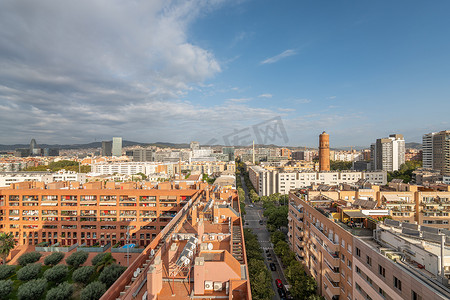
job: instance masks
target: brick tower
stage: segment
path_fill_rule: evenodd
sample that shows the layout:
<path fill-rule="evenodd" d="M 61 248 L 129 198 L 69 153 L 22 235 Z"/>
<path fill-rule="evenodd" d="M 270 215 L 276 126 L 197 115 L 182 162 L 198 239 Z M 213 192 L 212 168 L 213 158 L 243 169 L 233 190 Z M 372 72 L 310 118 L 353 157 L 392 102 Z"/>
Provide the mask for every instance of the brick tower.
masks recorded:
<path fill-rule="evenodd" d="M 319 171 L 329 171 L 330 169 L 330 157 L 329 140 L 329 136 L 324 130 L 323 132 L 319 137 Z"/>

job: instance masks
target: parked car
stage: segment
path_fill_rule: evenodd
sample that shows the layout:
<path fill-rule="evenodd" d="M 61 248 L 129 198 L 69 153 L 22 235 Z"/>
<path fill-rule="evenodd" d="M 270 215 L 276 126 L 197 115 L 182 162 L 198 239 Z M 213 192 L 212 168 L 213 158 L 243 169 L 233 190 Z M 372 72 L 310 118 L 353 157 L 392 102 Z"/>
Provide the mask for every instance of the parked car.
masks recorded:
<path fill-rule="evenodd" d="M 276 279 L 275 282 L 278 289 L 282 289 L 283 288 L 283 284 L 281 280 L 280 279 Z"/>
<path fill-rule="evenodd" d="M 269 249 L 265 249 L 265 253 L 269 253 L 271 251 Z"/>
<path fill-rule="evenodd" d="M 263 220 L 259 220 L 259 224 L 262 225 L 264 224 Z"/>
<path fill-rule="evenodd" d="M 271 253 L 269 252 L 267 252 L 266 255 L 267 257 L 271 257 Z"/>
<path fill-rule="evenodd" d="M 253 208 L 254 206 L 255 205 L 251 204 L 248 206 Z"/>
<path fill-rule="evenodd" d="M 268 256 L 267 259 L 268 261 L 272 261 L 272 257 Z"/>
<path fill-rule="evenodd" d="M 270 263 L 269 265 L 271 270 L 274 271 L 276 271 L 276 265 L 274 263 Z"/>
<path fill-rule="evenodd" d="M 278 288 L 278 293 L 281 299 L 286 299 L 286 294 L 284 290 L 282 289 L 284 288 Z"/>

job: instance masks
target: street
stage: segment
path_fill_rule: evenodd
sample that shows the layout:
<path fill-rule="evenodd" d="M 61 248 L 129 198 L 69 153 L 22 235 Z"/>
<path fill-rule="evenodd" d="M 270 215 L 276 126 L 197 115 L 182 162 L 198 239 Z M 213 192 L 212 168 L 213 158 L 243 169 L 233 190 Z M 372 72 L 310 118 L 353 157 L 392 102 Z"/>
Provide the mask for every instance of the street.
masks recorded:
<path fill-rule="evenodd" d="M 280 279 L 285 286 L 287 283 L 284 274 L 280 265 L 280 263 L 273 250 L 273 246 L 270 241 L 270 234 L 266 227 L 266 222 L 263 216 L 263 210 L 262 205 L 258 204 L 254 204 L 254 208 L 249 206 L 251 203 L 248 197 L 248 192 L 243 176 L 241 176 L 242 185 L 246 195 L 245 204 L 246 202 L 246 208 L 245 223 L 244 227 L 252 230 L 254 234 L 256 234 L 259 242 L 263 250 L 263 254 L 265 261 L 267 267 L 272 276 L 272 287 L 275 293 L 274 299 L 280 299 L 275 282 L 276 279 Z M 276 271 L 271 271 L 268 264 L 272 262 L 276 265 Z M 272 259 L 270 262 L 267 258 L 266 249 L 268 249 Z M 264 221 L 263 225 L 258 224 L 260 220 Z"/>

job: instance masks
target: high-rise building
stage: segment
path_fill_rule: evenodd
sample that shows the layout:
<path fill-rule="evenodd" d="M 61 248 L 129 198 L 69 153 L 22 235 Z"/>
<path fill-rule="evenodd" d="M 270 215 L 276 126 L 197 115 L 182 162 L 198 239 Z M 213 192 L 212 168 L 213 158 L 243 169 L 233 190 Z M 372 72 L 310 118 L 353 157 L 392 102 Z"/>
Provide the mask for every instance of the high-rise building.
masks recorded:
<path fill-rule="evenodd" d="M 372 170 L 384 170 L 390 172 L 395 171 L 399 169 L 401 165 L 405 163 L 405 141 L 402 134 L 392 134 L 387 138 L 377 139 L 376 143 L 371 145 L 371 166 Z"/>
<path fill-rule="evenodd" d="M 329 171 L 330 169 L 330 157 L 329 140 L 329 136 L 324 130 L 323 132 L 319 137 L 319 170 L 322 171 Z"/>
<path fill-rule="evenodd" d="M 102 141 L 102 151 L 101 155 L 104 156 L 112 156 L 112 142 L 110 141 Z"/>
<path fill-rule="evenodd" d="M 423 135 L 422 139 L 422 143 L 423 155 L 422 153 L 423 168 L 432 169 L 433 169 L 433 137 L 436 133 L 433 133 L 435 132 Z"/>
<path fill-rule="evenodd" d="M 234 147 L 223 147 L 222 149 L 222 153 L 228 155 L 228 160 L 230 161 L 234 161 L 235 157 L 234 151 Z"/>
<path fill-rule="evenodd" d="M 155 150 L 153 149 L 147 149 L 143 148 L 145 149 L 135 149 L 132 151 L 133 161 L 138 162 L 151 161 L 155 161 Z"/>
<path fill-rule="evenodd" d="M 426 134 L 423 137 L 423 167 L 440 171 L 441 175 L 450 176 L 450 130 Z"/>
<path fill-rule="evenodd" d="M 118 156 L 116 157 L 122 156 L 122 138 L 120 137 L 113 137 L 112 146 L 112 156 Z"/>

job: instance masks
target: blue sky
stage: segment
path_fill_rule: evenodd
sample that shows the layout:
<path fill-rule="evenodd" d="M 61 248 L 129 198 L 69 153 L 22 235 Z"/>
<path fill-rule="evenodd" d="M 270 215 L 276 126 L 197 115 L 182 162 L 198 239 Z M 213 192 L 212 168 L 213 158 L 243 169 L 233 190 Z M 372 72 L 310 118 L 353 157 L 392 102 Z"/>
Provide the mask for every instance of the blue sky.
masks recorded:
<path fill-rule="evenodd" d="M 406 141 L 420 142 L 423 133 L 449 129 L 450 93 L 450 41 L 448 37 L 450 1 L 268 1 L 264 0 L 218 1 L 154 1 L 131 2 L 115 1 L 80 1 L 66 5 L 48 1 L 5 1 L 0 4 L 0 125 L 4 129 L 0 134 L 0 143 L 7 144 L 27 142 L 33 137 L 42 143 L 81 143 L 121 136 L 127 140 L 146 142 L 188 142 L 195 139 L 205 143 L 213 139 L 221 143 L 225 135 L 276 117 L 281 117 L 290 146 L 317 146 L 319 134 L 324 130 L 331 134 L 331 146 L 367 146 L 378 138 L 394 133 L 404 134 Z M 278 139 L 274 143 L 281 144 L 286 141 Z"/>

